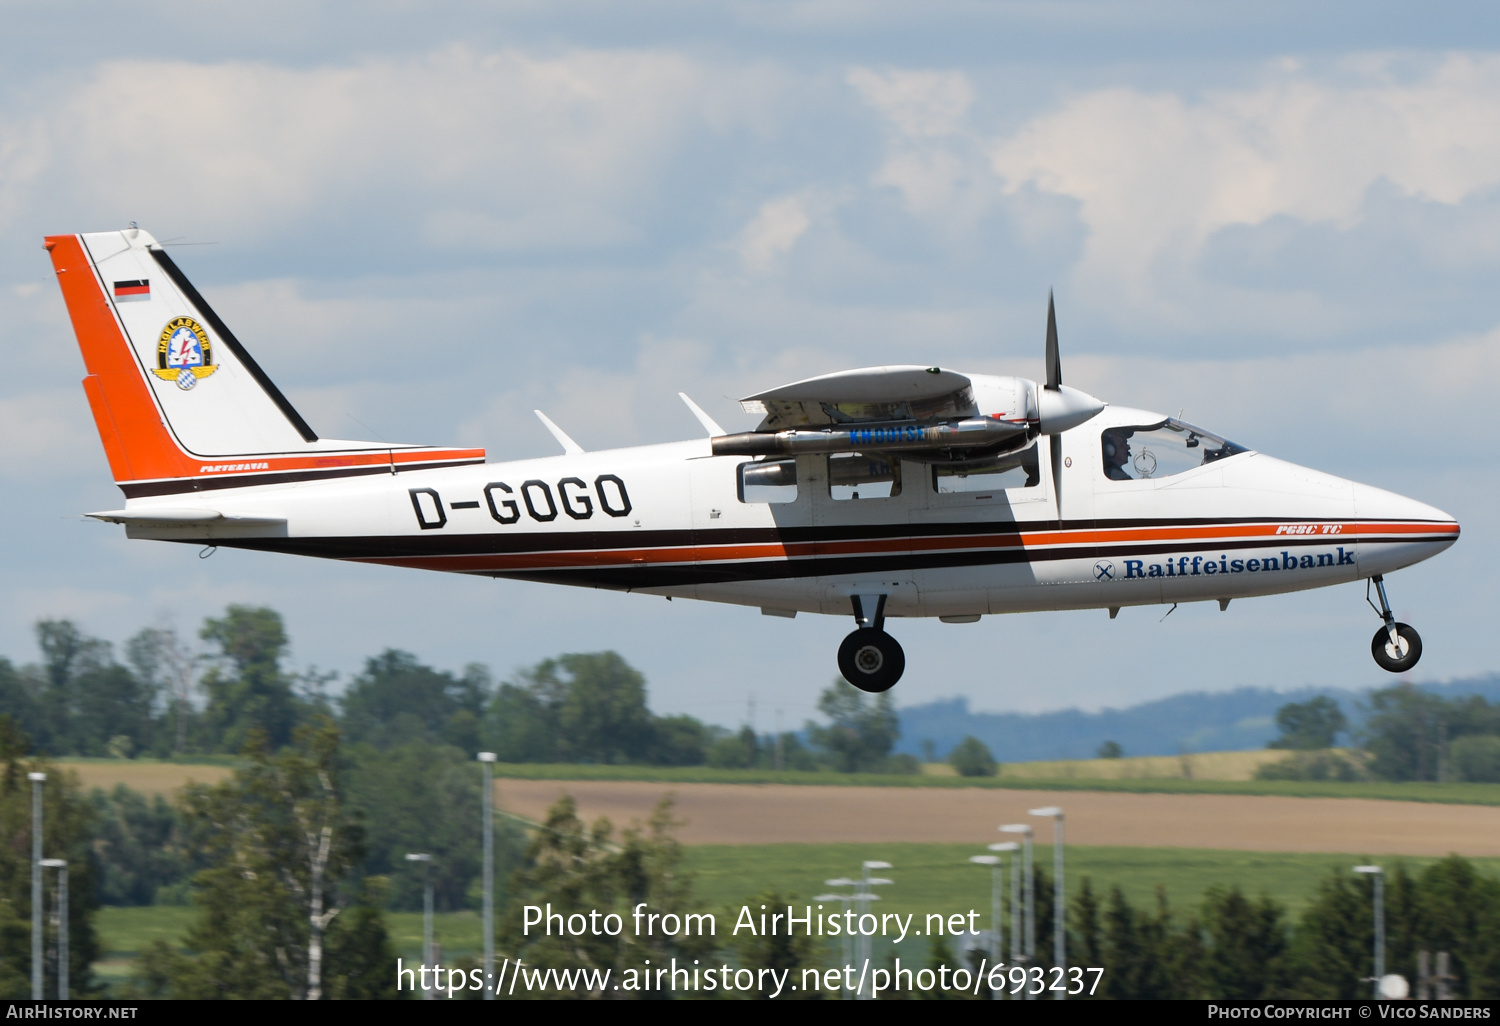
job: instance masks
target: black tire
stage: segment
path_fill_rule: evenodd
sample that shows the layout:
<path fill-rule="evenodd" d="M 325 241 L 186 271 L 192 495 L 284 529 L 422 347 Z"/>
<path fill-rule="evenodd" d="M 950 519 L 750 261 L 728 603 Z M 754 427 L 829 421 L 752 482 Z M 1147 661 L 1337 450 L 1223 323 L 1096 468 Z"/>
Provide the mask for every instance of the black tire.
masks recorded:
<path fill-rule="evenodd" d="M 1409 670 L 1416 665 L 1422 655 L 1422 643 L 1419 635 L 1411 626 L 1399 622 L 1394 625 L 1399 639 L 1405 649 L 1404 653 L 1395 651 L 1391 645 L 1387 627 L 1381 627 L 1373 637 L 1371 646 L 1374 659 L 1381 668 L 1394 673 L 1400 673 Z"/>
<path fill-rule="evenodd" d="M 871 628 L 860 628 L 848 635 L 841 644 L 838 655 L 839 669 L 846 680 L 858 689 L 870 693 L 880 693 L 888 690 L 898 682 L 904 671 L 905 662 L 903 649 L 894 638 L 882 630 Z"/>

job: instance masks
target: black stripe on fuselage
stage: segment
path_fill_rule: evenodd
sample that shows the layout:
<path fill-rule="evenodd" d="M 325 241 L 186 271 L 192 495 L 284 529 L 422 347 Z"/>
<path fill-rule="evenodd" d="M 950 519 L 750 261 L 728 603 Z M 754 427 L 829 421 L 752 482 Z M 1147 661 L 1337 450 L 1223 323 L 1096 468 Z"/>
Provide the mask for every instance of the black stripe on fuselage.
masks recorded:
<path fill-rule="evenodd" d="M 947 551 L 887 552 L 712 560 L 712 546 L 782 542 L 808 544 L 899 538 L 917 539 L 958 535 L 1006 534 L 1053 529 L 1035 523 L 995 525 L 952 524 L 922 525 L 924 534 L 911 534 L 914 525 L 875 525 L 857 530 L 834 528 L 634 532 L 582 532 L 565 535 L 503 535 L 224 539 L 215 545 L 347 560 L 446 559 L 546 552 L 696 547 L 707 550 L 708 561 L 652 564 L 648 557 L 637 564 L 503 570 L 459 570 L 474 575 L 624 590 L 647 588 L 960 567 L 1049 562 L 1066 559 L 1128 558 L 1251 549 L 1324 547 L 1341 540 L 1350 543 L 1448 543 L 1451 537 L 1305 535 L 1258 538 L 1096 543 L 1062 541 L 1040 546 L 969 547 Z M 1196 519 L 1176 521 L 1110 521 L 1099 530 L 1131 525 L 1156 528 L 1277 522 L 1282 520 L 1249 519 L 1227 520 Z M 1074 529 L 1096 528 L 1091 522 L 1073 524 Z M 608 542 L 591 546 L 582 543 L 585 538 Z"/>
<path fill-rule="evenodd" d="M 266 473 L 248 473 L 203 474 L 198 477 L 165 479 L 143 482 L 117 483 L 127 499 L 247 487 L 316 481 L 360 476 L 391 475 L 394 465 L 387 462 L 349 467 L 324 468 Z M 394 464 L 395 473 L 470 465 L 485 462 L 480 459 L 449 460 L 426 463 L 412 463 Z M 248 461 L 268 458 L 252 454 L 237 459 Z"/>

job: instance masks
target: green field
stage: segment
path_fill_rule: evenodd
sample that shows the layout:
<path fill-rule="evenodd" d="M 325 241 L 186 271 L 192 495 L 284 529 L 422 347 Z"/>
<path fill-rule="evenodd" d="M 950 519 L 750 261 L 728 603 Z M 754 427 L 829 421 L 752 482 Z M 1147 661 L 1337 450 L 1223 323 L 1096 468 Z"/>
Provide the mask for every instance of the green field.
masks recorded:
<path fill-rule="evenodd" d="M 1307 781 L 1262 781 L 1245 778 L 1268 757 L 1266 751 L 1199 753 L 1185 756 L 1011 764 L 1003 767 L 995 778 L 964 778 L 944 772 L 947 766 L 933 766 L 934 773 L 889 774 L 720 769 L 705 766 L 687 767 L 551 764 L 496 764 L 501 788 L 505 779 L 846 786 L 972 788 L 1028 790 L 1257 795 L 1293 797 L 1343 797 L 1500 806 L 1500 784 Z M 111 788 L 120 782 L 149 794 L 172 794 L 191 778 L 211 783 L 226 777 L 236 762 L 228 757 L 177 761 L 148 760 L 66 759 L 56 765 L 76 773 L 84 787 Z"/>
<path fill-rule="evenodd" d="M 839 786 L 977 788 L 1028 790 L 1251 795 L 1357 798 L 1500 806 L 1500 784 L 1465 783 L 1214 780 L 1163 778 L 1106 779 L 1082 777 L 1033 777 L 1007 774 L 1003 767 L 998 777 L 966 778 L 954 776 L 713 769 L 708 767 L 673 767 L 541 764 L 496 764 L 496 773 L 502 790 L 505 778 L 533 780 L 638 781 L 669 783 L 776 784 Z"/>
<path fill-rule="evenodd" d="M 732 927 L 737 910 L 757 895 L 773 890 L 802 904 L 828 889 L 826 879 L 859 875 L 862 861 L 874 859 L 890 862 L 894 868 L 878 872 L 895 883 L 882 889 L 875 911 L 919 915 L 989 910 L 990 871 L 966 860 L 985 851 L 978 845 L 892 843 L 888 844 L 800 844 L 690 847 L 685 850 L 687 867 L 694 875 L 700 908 L 719 913 L 720 936 Z M 1208 887 L 1237 885 L 1251 896 L 1270 895 L 1297 914 L 1328 875 L 1367 860 L 1358 854 L 1295 854 L 1190 849 L 1069 846 L 1065 881 L 1070 894 L 1077 893 L 1086 874 L 1102 899 L 1110 887 L 1118 885 L 1134 905 L 1154 903 L 1157 886 L 1162 884 L 1173 907 L 1185 913 L 1197 906 Z M 184 907 L 102 908 L 96 922 L 105 956 L 95 969 L 111 985 L 125 981 L 135 954 L 153 939 L 177 940 L 184 936 L 194 910 Z M 475 955 L 482 947 L 479 915 L 467 911 L 436 915 L 436 935 L 446 958 Z M 422 929 L 421 913 L 392 912 L 385 917 L 397 954 L 406 959 L 419 959 Z M 1482 872 L 1500 875 L 1500 859 L 1474 859 Z M 1035 858 L 1050 870 L 1052 854 L 1049 844 L 1038 844 Z M 1413 871 L 1435 860 L 1428 858 L 1399 859 Z M 1398 859 L 1380 860 L 1393 867 Z"/>

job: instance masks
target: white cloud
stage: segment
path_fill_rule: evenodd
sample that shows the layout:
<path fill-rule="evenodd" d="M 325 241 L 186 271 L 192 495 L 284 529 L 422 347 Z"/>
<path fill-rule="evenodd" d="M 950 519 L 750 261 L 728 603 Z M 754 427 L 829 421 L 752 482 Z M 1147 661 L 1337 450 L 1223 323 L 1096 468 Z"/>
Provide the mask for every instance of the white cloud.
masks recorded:
<path fill-rule="evenodd" d="M 801 196 L 786 196 L 766 201 L 742 232 L 737 248 L 744 264 L 750 270 L 763 273 L 772 269 L 780 257 L 788 253 L 812 224 Z"/>
<path fill-rule="evenodd" d="M 616 244 L 629 231 L 632 203 L 673 158 L 684 132 L 708 118 L 721 118 L 725 102 L 699 65 L 680 54 L 652 51 L 572 51 L 544 58 L 513 50 L 484 54 L 457 46 L 419 58 L 302 69 L 243 62 L 205 63 L 126 61 L 106 63 L 74 89 L 28 113 L 11 111 L 0 126 L 0 217 L 8 220 L 37 196 L 63 193 L 76 215 L 96 227 L 131 218 L 254 239 L 282 229 L 286 220 L 357 215 L 367 222 L 418 220 L 424 241 L 435 246 L 486 249 L 565 249 Z"/>
<path fill-rule="evenodd" d="M 900 70 L 877 71 L 867 68 L 855 68 L 848 73 L 847 80 L 861 95 L 864 100 L 883 114 L 902 135 L 915 138 L 949 135 L 966 128 L 968 113 L 976 94 L 970 79 L 960 71 Z"/>
<path fill-rule="evenodd" d="M 1277 215 L 1347 227 L 1357 222 L 1367 190 L 1384 179 L 1406 195 L 1454 205 L 1500 182 L 1500 55 L 1449 55 L 1415 80 L 1398 77 L 1395 60 L 1368 58 L 1321 77 L 1284 63 L 1256 87 L 1205 93 L 1201 98 L 1118 87 L 1084 93 L 990 144 L 990 163 L 1008 193 L 1031 188 L 1075 198 L 1090 235 L 1079 271 L 1084 280 L 1147 308 L 1159 302 L 1156 273 L 1180 274 L 1214 232 L 1231 225 L 1257 225 Z"/>

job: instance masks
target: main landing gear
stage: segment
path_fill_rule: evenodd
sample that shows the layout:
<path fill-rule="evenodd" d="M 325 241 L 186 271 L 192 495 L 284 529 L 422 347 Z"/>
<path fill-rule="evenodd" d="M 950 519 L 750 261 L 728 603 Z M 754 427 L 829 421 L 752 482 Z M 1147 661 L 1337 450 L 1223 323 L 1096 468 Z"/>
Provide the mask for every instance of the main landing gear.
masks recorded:
<path fill-rule="evenodd" d="M 1381 575 L 1376 575 L 1369 580 L 1375 587 L 1380 603 L 1376 610 L 1385 623 L 1373 637 L 1371 646 L 1374 659 L 1380 667 L 1390 672 L 1399 673 L 1409 670 L 1417 664 L 1422 653 L 1422 642 L 1416 630 L 1407 624 L 1396 621 L 1390 607 Z M 1376 608 L 1370 598 L 1367 584 L 1367 603 Z"/>
<path fill-rule="evenodd" d="M 898 642 L 883 630 L 885 595 L 851 595 L 854 615 L 859 627 L 845 638 L 839 649 L 838 662 L 840 672 L 849 683 L 864 692 L 875 693 L 887 691 L 897 683 L 903 674 L 905 664 L 904 653 Z"/>

